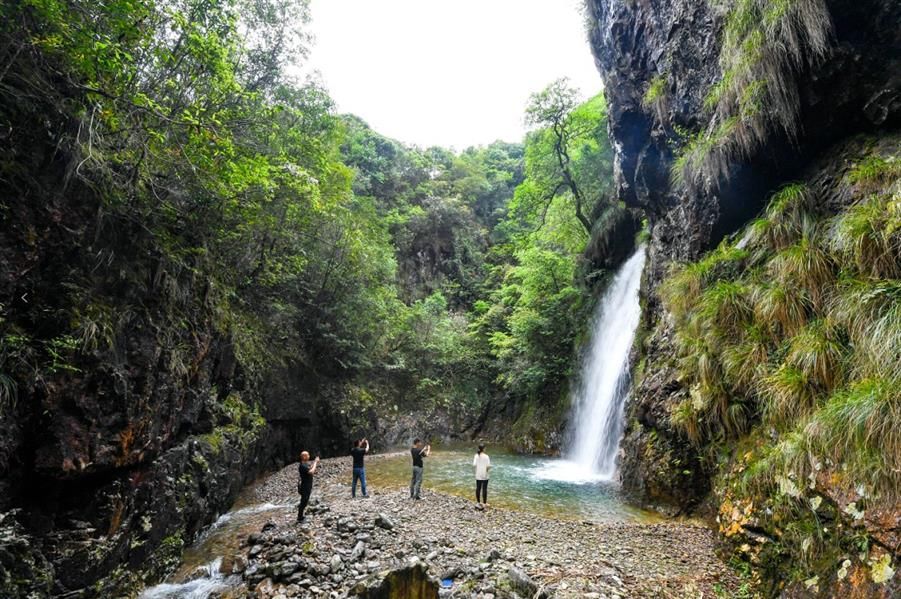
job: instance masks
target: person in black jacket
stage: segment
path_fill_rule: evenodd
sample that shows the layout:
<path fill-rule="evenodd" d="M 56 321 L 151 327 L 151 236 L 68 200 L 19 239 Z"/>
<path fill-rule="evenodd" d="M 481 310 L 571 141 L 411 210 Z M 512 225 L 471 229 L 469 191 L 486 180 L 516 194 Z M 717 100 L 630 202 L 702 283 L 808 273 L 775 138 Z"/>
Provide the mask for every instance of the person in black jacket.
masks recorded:
<path fill-rule="evenodd" d="M 411 448 L 412 464 L 412 474 L 410 488 L 410 498 L 417 500 L 421 499 L 420 495 L 423 475 L 423 458 L 430 456 L 430 445 L 423 446 L 422 441 L 418 438 L 414 440 L 413 448 Z"/>
<path fill-rule="evenodd" d="M 303 451 L 300 457 L 300 461 L 298 469 L 299 475 L 298 488 L 301 498 L 298 507 L 297 523 L 301 523 L 305 521 L 304 512 L 308 504 L 313 487 L 313 476 L 316 472 L 320 461 L 318 455 L 312 463 L 310 461 L 310 455 L 307 451 Z"/>
<path fill-rule="evenodd" d="M 357 481 L 361 482 L 362 497 L 368 497 L 367 490 L 365 473 L 364 458 L 369 450 L 369 443 L 367 439 L 355 440 L 351 453 L 353 459 L 352 482 L 352 498 L 356 498 Z"/>

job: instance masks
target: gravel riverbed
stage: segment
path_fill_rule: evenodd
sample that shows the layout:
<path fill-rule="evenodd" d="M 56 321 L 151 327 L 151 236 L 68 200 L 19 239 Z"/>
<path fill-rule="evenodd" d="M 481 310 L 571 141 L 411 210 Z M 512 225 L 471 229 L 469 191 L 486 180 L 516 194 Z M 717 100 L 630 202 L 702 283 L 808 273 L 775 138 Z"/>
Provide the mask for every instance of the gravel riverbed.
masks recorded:
<path fill-rule="evenodd" d="M 502 508 L 478 509 L 473 501 L 428 490 L 428 467 L 421 501 L 410 500 L 407 488 L 370 489 L 370 499 L 349 497 L 350 468 L 347 458 L 322 461 L 306 523 L 297 525 L 294 513 L 281 512 L 243 542 L 240 553 L 223 559 L 222 572 L 239 576 L 244 583 L 236 596 L 285 599 L 289 597 L 342 597 L 366 593 L 384 579 L 388 571 L 415 566 L 416 574 L 454 582 L 439 595 L 488 599 L 519 596 L 584 597 L 590 599 L 644 597 L 703 598 L 728 597 L 739 584 L 733 572 L 715 555 L 716 535 L 703 525 L 680 522 L 652 523 L 604 523 L 554 519 Z M 297 500 L 297 467 L 295 463 L 257 483 L 251 491 L 259 502 L 283 503 Z M 385 458 L 371 455 L 369 461 Z"/>

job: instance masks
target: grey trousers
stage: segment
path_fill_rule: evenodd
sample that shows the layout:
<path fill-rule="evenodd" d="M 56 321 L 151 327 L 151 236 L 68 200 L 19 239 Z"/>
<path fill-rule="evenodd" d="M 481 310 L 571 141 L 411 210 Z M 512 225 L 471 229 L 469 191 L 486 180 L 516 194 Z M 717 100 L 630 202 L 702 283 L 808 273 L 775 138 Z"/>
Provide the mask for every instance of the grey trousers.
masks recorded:
<path fill-rule="evenodd" d="M 420 498 L 420 493 L 423 475 L 423 467 L 413 466 L 412 469 L 412 475 L 410 487 L 410 494 L 411 498 Z"/>

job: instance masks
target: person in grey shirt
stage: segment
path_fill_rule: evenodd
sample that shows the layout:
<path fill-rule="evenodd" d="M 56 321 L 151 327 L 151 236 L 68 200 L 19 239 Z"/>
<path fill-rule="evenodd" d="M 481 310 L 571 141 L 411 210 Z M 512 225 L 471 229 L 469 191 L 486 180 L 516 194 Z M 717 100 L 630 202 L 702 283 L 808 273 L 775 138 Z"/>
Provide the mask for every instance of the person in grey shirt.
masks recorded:
<path fill-rule="evenodd" d="M 410 495 L 411 499 L 420 500 L 421 498 L 420 493 L 423 474 L 423 458 L 430 456 L 430 445 L 423 446 L 421 439 L 416 438 L 411 449 L 412 461 L 412 475 L 410 487 Z"/>

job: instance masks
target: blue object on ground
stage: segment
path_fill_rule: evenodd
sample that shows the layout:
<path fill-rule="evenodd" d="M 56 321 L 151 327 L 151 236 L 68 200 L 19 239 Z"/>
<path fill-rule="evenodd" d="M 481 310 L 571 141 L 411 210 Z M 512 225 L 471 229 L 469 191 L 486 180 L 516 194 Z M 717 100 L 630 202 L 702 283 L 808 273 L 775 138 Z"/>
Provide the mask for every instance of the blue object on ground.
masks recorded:
<path fill-rule="evenodd" d="M 453 579 L 449 578 L 441 580 L 441 584 L 442 588 L 451 588 L 453 585 Z"/>

